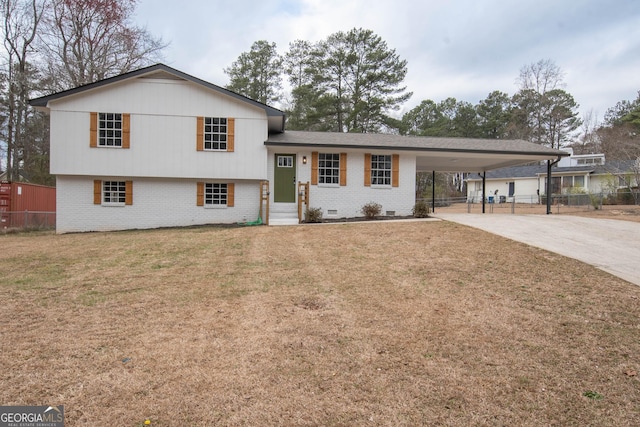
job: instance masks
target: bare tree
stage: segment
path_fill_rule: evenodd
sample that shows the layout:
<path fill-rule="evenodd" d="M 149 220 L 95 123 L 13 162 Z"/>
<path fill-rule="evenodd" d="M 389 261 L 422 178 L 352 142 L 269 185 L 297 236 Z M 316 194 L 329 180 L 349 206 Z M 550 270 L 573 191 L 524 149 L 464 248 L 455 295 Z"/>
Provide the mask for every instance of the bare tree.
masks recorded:
<path fill-rule="evenodd" d="M 7 161 L 6 168 L 8 179 L 13 181 L 19 178 L 19 169 L 26 143 L 25 134 L 29 114 L 28 101 L 32 87 L 33 70 L 29 70 L 29 58 L 32 53 L 38 27 L 40 23 L 46 3 L 42 0 L 0 0 L 0 5 L 4 16 L 3 27 L 3 43 L 5 50 L 5 62 L 6 94 L 3 105 L 6 117 L 6 124 L 3 136 L 5 140 Z"/>
<path fill-rule="evenodd" d="M 578 105 L 570 94 L 562 89 L 564 73 L 552 60 L 541 60 L 536 63 L 524 66 L 521 70 L 517 82 L 521 88 L 512 100 L 513 108 L 511 133 L 521 135 L 533 142 L 549 146 L 553 148 L 560 148 L 572 139 L 572 133 L 581 125 L 581 120 L 577 116 Z"/>
<path fill-rule="evenodd" d="M 607 110 L 603 126 L 600 127 L 597 132 L 601 142 L 602 151 L 604 152 L 608 159 L 635 159 L 640 157 L 640 90 L 637 99 L 633 101 L 620 101 L 613 107 Z"/>
<path fill-rule="evenodd" d="M 608 159 L 634 159 L 640 156 L 640 139 L 638 136 L 637 129 L 628 123 L 624 123 L 614 126 L 604 126 L 599 128 L 597 133 L 600 140 L 602 151 Z"/>
<path fill-rule="evenodd" d="M 45 21 L 46 30 L 42 34 L 43 49 L 49 69 L 49 74 L 56 77 L 52 90 L 59 90 L 82 85 L 123 73 L 149 64 L 160 58 L 161 51 L 167 46 L 160 38 L 153 38 L 146 29 L 133 25 L 131 20 L 137 0 L 50 0 L 52 5 Z"/>
<path fill-rule="evenodd" d="M 543 95 L 549 91 L 565 87 L 563 81 L 565 73 L 551 59 L 547 59 L 526 65 L 521 68 L 519 77 L 516 81 L 520 90 L 532 90 L 541 95 Z"/>
<path fill-rule="evenodd" d="M 580 138 L 572 146 L 575 154 L 586 154 L 599 153 L 601 152 L 600 141 L 597 131 L 599 124 L 597 114 L 592 109 L 583 114 L 582 118 L 581 133 Z"/>

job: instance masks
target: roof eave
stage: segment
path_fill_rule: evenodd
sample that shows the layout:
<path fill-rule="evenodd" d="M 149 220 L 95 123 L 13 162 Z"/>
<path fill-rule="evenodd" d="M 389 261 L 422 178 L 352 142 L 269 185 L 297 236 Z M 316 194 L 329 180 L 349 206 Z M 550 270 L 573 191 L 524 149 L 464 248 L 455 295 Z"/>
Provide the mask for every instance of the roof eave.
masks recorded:
<path fill-rule="evenodd" d="M 494 154 L 534 156 L 546 159 L 562 155 L 554 151 L 552 152 L 538 152 L 510 150 L 493 150 L 471 149 L 435 147 L 388 146 L 357 144 L 338 144 L 316 143 L 298 143 L 275 141 L 268 140 L 263 143 L 267 146 L 282 146 L 293 147 L 316 148 L 334 148 L 372 150 L 388 150 L 438 152 L 457 153 L 480 154 Z"/>
<path fill-rule="evenodd" d="M 126 80 L 139 77 L 159 71 L 163 71 L 188 81 L 195 83 L 258 107 L 264 109 L 268 116 L 285 116 L 284 112 L 268 105 L 259 102 L 203 80 L 163 64 L 156 64 L 150 66 L 112 77 L 70 89 L 45 96 L 29 100 L 29 104 L 34 107 L 43 109 L 47 109 L 49 102 L 59 99 L 120 82 Z"/>

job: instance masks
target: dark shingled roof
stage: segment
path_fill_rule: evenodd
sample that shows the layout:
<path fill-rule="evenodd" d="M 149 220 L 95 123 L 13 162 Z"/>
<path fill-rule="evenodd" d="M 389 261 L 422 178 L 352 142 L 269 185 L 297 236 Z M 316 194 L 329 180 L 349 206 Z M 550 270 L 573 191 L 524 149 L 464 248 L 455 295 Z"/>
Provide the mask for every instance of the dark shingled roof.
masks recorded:
<path fill-rule="evenodd" d="M 543 160 L 552 160 L 569 155 L 568 153 L 520 140 L 504 140 L 461 138 L 405 136 L 384 134 L 288 131 L 280 134 L 270 135 L 265 144 L 282 150 L 304 148 L 311 150 L 332 149 L 346 150 L 397 151 L 410 152 L 416 156 L 416 171 L 461 172 L 478 172 Z"/>
<path fill-rule="evenodd" d="M 602 165 L 585 165 L 570 167 L 552 167 L 552 174 L 564 174 L 580 172 L 591 174 L 625 173 L 631 170 L 635 160 L 611 160 Z M 534 178 L 541 174 L 547 174 L 547 166 L 543 164 L 534 165 L 516 166 L 497 169 L 486 172 L 486 179 L 523 178 Z M 470 180 L 481 180 L 482 176 L 478 174 L 470 174 L 467 179 Z"/>
<path fill-rule="evenodd" d="M 567 156 L 567 153 L 540 145 L 521 140 L 479 139 L 467 138 L 428 137 L 392 135 L 386 134 L 348 133 L 326 132 L 287 131 L 280 134 L 271 135 L 264 144 L 270 146 L 298 146 L 348 148 L 383 149 L 414 151 L 428 151 L 478 153 L 523 154 L 557 156 Z"/>

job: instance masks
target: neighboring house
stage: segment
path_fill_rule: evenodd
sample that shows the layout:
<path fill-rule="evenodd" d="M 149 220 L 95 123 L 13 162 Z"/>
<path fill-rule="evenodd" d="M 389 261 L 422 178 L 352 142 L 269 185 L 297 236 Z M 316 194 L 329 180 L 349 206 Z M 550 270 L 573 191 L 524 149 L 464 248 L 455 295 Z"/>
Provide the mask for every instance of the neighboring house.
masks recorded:
<path fill-rule="evenodd" d="M 281 111 L 191 76 L 162 64 L 152 66 L 77 88 L 32 100 L 30 104 L 51 114 L 51 173 L 56 175 L 57 197 L 57 232 L 93 231 L 256 221 L 259 215 L 265 223 L 278 217 L 297 222 L 302 199 L 307 198 L 309 207 L 321 208 L 325 217 L 361 217 L 361 207 L 368 202 L 380 203 L 386 215 L 409 215 L 415 203 L 415 171 L 480 171 L 527 162 L 558 159 L 566 153 L 522 141 L 406 137 L 389 135 L 301 132 L 285 131 L 285 114 Z"/>
<path fill-rule="evenodd" d="M 595 194 L 615 192 L 617 189 L 637 185 L 632 174 L 633 160 L 620 160 L 605 162 L 605 154 L 592 154 L 590 155 L 571 155 L 560 160 L 557 165 L 552 168 L 552 194 L 556 195 L 565 194 Z M 541 197 L 546 194 L 547 172 L 547 164 L 538 164 L 503 168 L 486 172 L 485 188 L 487 197 L 493 197 L 492 201 L 497 203 L 514 201 L 518 203 L 540 203 Z M 478 173 L 467 176 L 467 200 L 474 203 L 482 201 L 482 178 Z"/>

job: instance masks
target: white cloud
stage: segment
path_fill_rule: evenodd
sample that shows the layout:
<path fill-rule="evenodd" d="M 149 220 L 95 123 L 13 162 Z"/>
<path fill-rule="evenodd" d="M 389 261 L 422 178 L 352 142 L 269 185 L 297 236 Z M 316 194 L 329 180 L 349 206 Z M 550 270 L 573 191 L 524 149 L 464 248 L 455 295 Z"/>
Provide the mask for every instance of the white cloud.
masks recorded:
<path fill-rule="evenodd" d="M 335 32 L 359 28 L 371 29 L 408 62 L 408 75 L 405 82 L 414 95 L 403 110 L 408 110 L 425 99 L 437 101 L 450 97 L 475 104 L 496 89 L 512 94 L 517 90 L 515 81 L 521 67 L 541 59 L 551 59 L 566 72 L 566 90 L 573 95 L 583 111 L 594 109 L 602 116 L 605 110 L 623 99 L 635 99 L 640 84 L 637 79 L 637 71 L 640 67 L 640 1 L 620 0 L 614 4 L 598 0 L 585 0 L 578 2 L 559 2 L 555 0 L 485 0 L 481 2 L 474 0 L 399 0 L 392 2 L 385 0 L 289 0 L 239 1 L 224 3 L 196 0 L 177 2 L 166 0 L 140 0 L 137 21 L 172 43 L 166 54 L 168 64 L 216 84 L 223 85 L 229 80 L 222 70 L 230 64 L 255 41 L 262 39 L 277 43 L 280 52 L 286 52 L 289 43 L 299 39 L 316 42 Z"/>

